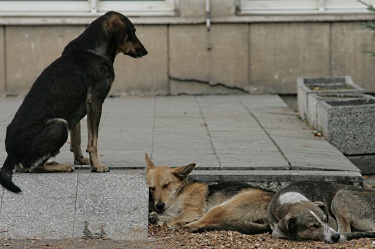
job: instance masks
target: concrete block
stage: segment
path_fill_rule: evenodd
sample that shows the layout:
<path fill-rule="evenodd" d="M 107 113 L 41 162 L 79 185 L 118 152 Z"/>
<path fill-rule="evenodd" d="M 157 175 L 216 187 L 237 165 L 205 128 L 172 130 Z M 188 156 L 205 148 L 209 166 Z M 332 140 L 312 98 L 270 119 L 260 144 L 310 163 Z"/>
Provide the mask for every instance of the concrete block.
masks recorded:
<path fill-rule="evenodd" d="M 199 95 L 220 94 L 240 94 L 244 93 L 244 91 L 239 89 L 229 88 L 225 86 L 221 85 L 211 85 L 207 83 L 194 81 L 184 81 L 170 80 L 170 93 L 173 95 L 185 94 L 194 95 Z"/>
<path fill-rule="evenodd" d="M 196 81 L 212 85 L 220 85 L 247 90 L 249 81 L 248 72 L 248 25 L 230 25 L 213 25 L 210 32 L 207 32 L 206 27 L 201 25 L 177 25 L 170 27 L 170 40 L 169 44 L 170 48 L 169 54 L 170 58 L 170 75 L 173 80 L 184 81 Z M 235 61 L 235 63 L 228 63 L 228 61 Z"/>
<path fill-rule="evenodd" d="M 206 7 L 205 5 L 206 1 L 199 1 L 183 0 L 179 0 L 178 3 L 178 5 L 179 13 L 181 17 L 190 18 L 192 17 L 197 18 L 201 17 L 202 19 L 205 18 L 206 13 L 205 12 Z"/>
<path fill-rule="evenodd" d="M 5 45 L 4 41 L 5 39 L 4 30 L 4 26 L 0 27 L 0 96 L 6 95 L 5 94 Z"/>
<path fill-rule="evenodd" d="M 375 51 L 373 35 L 373 31 L 361 27 L 358 22 L 335 22 L 331 24 L 331 71 L 333 76 L 340 75 L 350 75 L 357 84 L 366 89 L 366 92 L 375 92 L 375 79 L 374 74 L 375 62 L 375 58 L 363 52 L 365 51 Z"/>
<path fill-rule="evenodd" d="M 211 50 L 208 51 L 211 53 L 210 60 L 210 74 L 211 72 L 210 84 L 218 84 L 234 88 L 246 90 L 248 89 L 249 77 L 248 71 L 249 65 L 249 54 L 248 50 L 249 30 L 248 25 L 242 24 L 228 24 L 224 25 L 213 25 L 210 32 L 210 39 L 207 46 L 211 46 Z"/>
<path fill-rule="evenodd" d="M 214 19 L 217 17 L 232 17 L 236 15 L 236 0 L 210 0 L 211 4 L 211 18 Z"/>
<path fill-rule="evenodd" d="M 79 174 L 78 179 L 77 200 L 74 227 L 74 237 L 80 237 L 86 234 L 91 234 L 99 237 L 126 240 L 132 240 L 143 239 L 147 237 L 148 192 L 148 188 L 145 182 L 145 174 L 120 171 L 116 173 L 104 174 Z"/>
<path fill-rule="evenodd" d="M 351 77 L 348 76 L 344 77 L 301 77 L 297 78 L 297 95 L 298 109 L 300 117 L 304 120 L 308 121 L 308 95 L 317 93 L 332 94 L 338 94 L 363 93 L 364 90 L 353 82 Z"/>
<path fill-rule="evenodd" d="M 374 136 L 375 124 L 375 97 L 364 95 L 363 99 L 322 101 L 319 102 L 318 117 L 318 125 L 327 140 L 339 150 L 346 155 L 352 155 L 375 154 L 375 148 L 374 144 L 375 140 Z"/>
<path fill-rule="evenodd" d="M 191 179 L 201 181 L 208 182 L 243 181 L 256 186 L 260 186 L 270 190 L 277 191 L 295 181 L 328 181 L 343 184 L 362 186 L 363 176 L 358 172 L 336 171 L 295 170 L 280 170 L 276 171 L 264 170 L 208 170 L 210 171 L 202 170 L 195 170 L 190 177 Z M 280 184 L 284 186 L 277 186 Z"/>
<path fill-rule="evenodd" d="M 319 101 L 327 101 L 334 100 L 332 101 L 338 100 L 336 101 L 360 99 L 363 98 L 364 93 L 353 94 L 337 93 L 333 93 L 317 92 L 317 94 L 308 94 L 307 97 L 307 118 L 308 122 L 315 130 L 320 131 L 321 128 L 319 128 L 318 123 L 318 115 Z"/>
<path fill-rule="evenodd" d="M 116 77 L 110 93 L 112 95 L 120 95 L 124 94 L 129 95 L 164 95 L 169 93 L 168 84 L 168 41 L 167 26 L 136 25 L 137 33 L 136 31 L 137 36 L 148 51 L 148 54 L 144 57 L 136 59 L 121 54 L 117 56 L 114 65 Z"/>
<path fill-rule="evenodd" d="M 169 65 L 170 71 L 169 73 L 172 79 L 175 78 L 183 80 L 195 80 L 209 82 L 209 55 L 207 51 L 208 41 L 208 35 L 204 25 L 174 25 L 169 27 Z"/>
<path fill-rule="evenodd" d="M 8 26 L 5 39 L 5 48 L 7 52 L 6 61 L 6 70 L 5 74 L 6 78 L 6 91 L 11 94 L 16 93 L 27 93 L 33 83 L 43 70 L 51 63 L 60 56 L 63 50 L 68 43 L 82 33 L 85 28 L 82 26 Z"/>
<path fill-rule="evenodd" d="M 2 200 L 0 222 L 0 230 L 5 232 L 0 233 L 0 238 L 22 238 L 37 237 L 55 239 L 73 236 L 72 226 L 74 222 L 76 186 L 77 184 L 77 175 L 68 173 L 66 174 L 23 174 L 19 173 L 14 175 L 14 181 L 22 190 L 21 194 L 15 194 L 5 190 Z"/>
<path fill-rule="evenodd" d="M 356 156 L 347 156 L 347 157 L 352 163 L 358 167 L 363 175 L 371 175 L 375 174 L 375 155 L 358 155 Z"/>
<path fill-rule="evenodd" d="M 85 237 L 94 238 L 106 238 L 122 240 L 147 239 L 148 190 L 143 171 L 123 171 L 117 170 L 105 174 L 85 173 L 81 171 L 64 174 L 60 173 L 50 174 L 14 174 L 14 180 L 22 189 L 22 194 L 15 194 L 1 189 L 0 194 L 0 232 L 0 238 L 10 238 L 23 239 L 35 237 L 45 239 L 56 239 Z"/>
<path fill-rule="evenodd" d="M 311 77 L 330 74 L 330 56 L 327 52 L 330 48 L 330 23 L 257 23 L 250 25 L 250 30 L 249 34 L 250 40 L 250 66 L 249 70 L 251 84 L 249 90 L 251 92 L 292 93 L 296 93 L 295 79 L 303 75 L 307 75 Z"/>

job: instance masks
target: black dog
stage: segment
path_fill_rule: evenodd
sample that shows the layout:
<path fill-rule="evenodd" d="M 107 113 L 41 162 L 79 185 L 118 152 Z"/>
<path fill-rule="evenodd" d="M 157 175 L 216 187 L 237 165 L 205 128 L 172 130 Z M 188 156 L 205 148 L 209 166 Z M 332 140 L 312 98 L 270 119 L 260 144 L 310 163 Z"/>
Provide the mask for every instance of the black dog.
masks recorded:
<path fill-rule="evenodd" d="M 66 46 L 61 56 L 45 69 L 36 80 L 7 129 L 5 144 L 7 153 L 8 154 L 0 173 L 0 182 L 2 186 L 13 192 L 17 193 L 22 190 L 12 182 L 12 172 L 15 167 L 22 172 L 69 172 L 74 170 L 74 166 L 65 164 L 47 163 L 48 159 L 58 154 L 60 149 L 67 140 L 69 130 L 71 137 L 71 150 L 74 154 L 74 164 L 90 165 L 93 172 L 108 172 L 109 168 L 99 162 L 97 151 L 98 128 L 101 116 L 102 105 L 109 92 L 115 76 L 113 65 L 116 55 L 120 53 L 136 58 L 146 55 L 147 51 L 135 35 L 135 28 L 129 19 L 117 12 L 108 12 L 91 23 L 83 33 Z M 88 138 L 87 150 L 90 159 L 83 157 L 80 145 L 81 141 L 80 134 L 80 120 L 87 114 Z"/>

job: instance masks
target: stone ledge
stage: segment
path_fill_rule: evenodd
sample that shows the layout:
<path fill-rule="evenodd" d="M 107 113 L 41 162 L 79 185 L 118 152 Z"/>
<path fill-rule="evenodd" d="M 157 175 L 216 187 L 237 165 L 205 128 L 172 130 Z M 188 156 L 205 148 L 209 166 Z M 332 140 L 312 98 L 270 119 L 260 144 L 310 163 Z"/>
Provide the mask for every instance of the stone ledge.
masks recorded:
<path fill-rule="evenodd" d="M 22 193 L 17 195 L 1 188 L 0 197 L 1 202 L 0 211 L 0 238 L 16 238 L 23 239 L 31 237 L 38 237 L 46 239 L 55 239 L 81 237 L 109 238 L 120 240 L 141 240 L 147 238 L 148 190 L 144 175 L 139 171 L 116 171 L 104 174 L 76 171 L 76 173 L 28 174 L 14 174 L 14 182 L 22 188 Z"/>

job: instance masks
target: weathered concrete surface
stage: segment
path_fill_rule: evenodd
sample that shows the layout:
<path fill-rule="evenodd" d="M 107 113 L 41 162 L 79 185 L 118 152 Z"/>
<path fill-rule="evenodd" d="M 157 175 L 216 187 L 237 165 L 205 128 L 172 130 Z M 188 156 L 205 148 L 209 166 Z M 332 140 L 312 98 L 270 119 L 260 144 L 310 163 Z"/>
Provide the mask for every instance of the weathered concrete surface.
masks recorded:
<path fill-rule="evenodd" d="M 137 32 L 136 33 L 137 36 L 148 51 L 148 54 L 144 57 L 136 59 L 121 54 L 116 57 L 114 68 L 116 77 L 110 94 L 115 95 L 126 93 L 130 95 L 144 95 L 142 94 L 164 95 L 169 93 L 168 70 L 168 32 L 166 26 L 152 26 L 136 25 Z"/>
<path fill-rule="evenodd" d="M 249 82 L 249 76 L 248 72 L 249 64 L 249 53 L 245 53 L 248 51 L 248 39 L 249 29 L 248 25 L 242 24 L 243 25 L 233 24 L 226 24 L 224 25 L 218 25 L 212 26 L 208 43 L 208 46 L 211 46 L 211 50 L 207 51 L 210 53 L 210 79 L 209 77 L 210 84 L 222 83 L 231 88 L 237 88 L 247 90 Z"/>
<path fill-rule="evenodd" d="M 4 32 L 4 27 L 0 27 L 0 96 L 4 94 L 5 92 L 5 52 L 4 41 L 5 37 Z"/>
<path fill-rule="evenodd" d="M 127 172 L 116 171 L 105 174 L 97 174 L 86 171 L 67 174 L 15 174 L 14 181 L 22 190 L 22 194 L 15 194 L 1 189 L 0 224 L 0 238 L 29 238 L 36 237 L 40 238 L 59 239 L 66 237 L 90 237 L 134 240 L 147 238 L 148 190 L 142 171 L 134 172 L 128 170 Z"/>
<path fill-rule="evenodd" d="M 190 80 L 209 81 L 209 54 L 207 50 L 208 42 L 208 35 L 205 26 L 199 25 L 174 25 L 169 28 L 169 73 L 172 78 L 176 78 Z M 184 32 L 180 32 L 183 28 Z"/>
<path fill-rule="evenodd" d="M 82 33 L 85 27 L 75 26 L 56 26 L 52 28 L 48 26 L 10 26 L 12 27 L 7 27 L 5 39 L 5 50 L 7 54 L 6 59 L 6 70 L 5 74 L 6 78 L 6 89 L 8 93 L 24 93 L 28 91 L 32 84 L 44 69 L 51 63 L 60 56 L 63 50 L 68 43 Z"/>
<path fill-rule="evenodd" d="M 200 17 L 203 19 L 205 16 L 206 15 L 205 10 L 205 1 L 199 1 L 183 0 L 179 0 L 179 15 L 180 13 L 181 17 L 185 17 L 189 18 L 194 17 L 198 18 Z"/>
<path fill-rule="evenodd" d="M 375 62 L 375 58 L 363 52 L 365 51 L 375 51 L 373 32 L 360 26 L 360 23 L 353 23 L 333 23 L 331 27 L 331 70 L 333 76 L 342 75 L 348 75 L 352 76 L 353 80 L 368 92 L 375 92 L 375 79 L 374 74 Z"/>
<path fill-rule="evenodd" d="M 211 0 L 211 14 L 212 18 L 219 17 L 228 17 L 235 16 L 236 14 L 236 0 Z"/>
<path fill-rule="evenodd" d="M 295 82 L 297 77 L 306 76 L 312 77 L 315 76 L 330 75 L 330 57 L 328 52 L 330 47 L 329 37 L 330 27 L 328 23 L 276 23 L 272 25 L 266 24 L 251 24 L 250 29 L 250 85 L 249 87 L 250 91 L 264 91 L 282 93 L 291 93 L 296 92 Z"/>
<path fill-rule="evenodd" d="M 248 25 L 216 25 L 211 27 L 211 31 L 209 33 L 204 26 L 198 25 L 180 26 L 179 25 L 170 27 L 170 39 L 169 43 L 170 49 L 169 55 L 170 59 L 169 63 L 171 79 L 199 81 L 214 85 L 220 83 L 231 88 L 238 88 L 247 90 L 248 86 L 248 68 L 249 54 L 245 51 L 248 51 Z M 229 61 L 236 62 L 234 63 L 227 63 Z M 180 31 L 184 28 L 184 32 Z"/>
<path fill-rule="evenodd" d="M 185 93 L 209 94 L 211 90 L 215 93 L 218 88 L 203 87 L 200 93 L 197 84 L 191 84 L 191 90 L 187 87 L 191 81 L 209 85 L 219 84 L 220 88 L 229 88 L 228 92 L 233 93 L 232 89 L 247 91 L 253 93 L 296 93 L 295 81 L 297 77 L 313 77 L 351 75 L 356 83 L 365 88 L 366 92 L 375 92 L 373 72 L 375 58 L 362 52 L 366 50 L 374 51 L 372 32 L 361 27 L 359 22 L 250 22 L 240 16 L 235 16 L 235 0 L 219 0 L 211 1 L 211 16 L 213 21 L 209 33 L 205 25 L 205 1 L 191 1 L 185 0 L 179 2 L 179 13 L 182 19 L 171 24 L 147 22 L 136 24 L 137 34 L 150 53 L 145 57 L 137 60 L 120 55 L 116 58 L 115 67 L 116 78 L 110 95 L 163 95 Z M 0 45 L 0 51 L 6 51 L 6 56 L 0 53 L 0 90 L 1 95 L 18 93 L 25 94 L 42 70 L 58 57 L 68 42 L 80 34 L 85 29 L 84 25 L 65 26 L 6 26 L 0 34 L 4 40 Z M 178 82 L 187 83 L 183 86 Z"/>
<path fill-rule="evenodd" d="M 245 91 L 240 89 L 233 88 L 229 88 L 225 86 L 221 85 L 210 85 L 206 83 L 208 82 L 189 81 L 179 80 L 170 80 L 170 94 L 173 95 L 184 94 L 193 95 L 197 95 L 220 94 L 241 94 L 245 93 Z"/>

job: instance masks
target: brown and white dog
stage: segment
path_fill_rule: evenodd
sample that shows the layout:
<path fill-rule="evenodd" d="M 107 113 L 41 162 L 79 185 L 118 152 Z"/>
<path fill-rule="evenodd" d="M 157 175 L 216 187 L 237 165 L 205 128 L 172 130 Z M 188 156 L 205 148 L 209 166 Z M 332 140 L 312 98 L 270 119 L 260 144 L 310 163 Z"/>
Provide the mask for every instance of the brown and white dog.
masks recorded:
<path fill-rule="evenodd" d="M 267 221 L 267 207 L 274 193 L 269 191 L 263 190 L 241 182 L 229 182 L 211 185 L 201 182 L 188 181 L 188 177 L 195 167 L 195 163 L 184 166 L 173 168 L 166 166 L 156 166 L 149 160 L 147 153 L 145 157 L 146 163 L 146 178 L 149 188 L 150 193 L 149 204 L 150 209 L 149 218 L 149 222 L 153 224 L 162 222 L 166 222 L 167 226 L 173 229 L 186 228 L 192 232 L 197 232 L 211 230 L 232 230 L 247 234 L 253 234 L 267 232 L 271 230 Z"/>
<path fill-rule="evenodd" d="M 271 201 L 268 208 L 268 221 L 271 227 L 273 236 L 296 240 L 316 240 L 331 243 L 365 237 L 375 237 L 375 192 L 370 190 L 363 189 L 352 186 L 335 184 L 327 182 L 320 182 L 306 181 L 293 183 L 276 194 Z"/>

